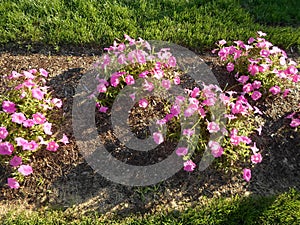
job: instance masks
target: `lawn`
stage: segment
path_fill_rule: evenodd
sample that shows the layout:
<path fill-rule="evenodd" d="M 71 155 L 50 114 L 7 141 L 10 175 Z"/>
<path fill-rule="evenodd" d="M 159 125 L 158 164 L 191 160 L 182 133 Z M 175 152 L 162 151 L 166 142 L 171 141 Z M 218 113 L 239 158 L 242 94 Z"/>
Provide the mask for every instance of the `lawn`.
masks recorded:
<path fill-rule="evenodd" d="M 63 45 L 76 45 L 104 47 L 110 44 L 116 38 L 122 38 L 124 33 L 134 37 L 142 37 L 147 40 L 165 40 L 185 46 L 199 51 L 210 50 L 218 39 L 232 40 L 239 39 L 244 40 L 252 35 L 258 30 L 262 30 L 270 35 L 270 41 L 282 47 L 287 48 L 300 45 L 299 13 L 300 3 L 296 0 L 286 1 L 240 0 L 242 1 L 228 0 L 211 1 L 201 0 L 164 0 L 160 1 L 154 0 L 142 0 L 132 1 L 126 0 L 116 1 L 74 0 L 66 1 L 58 0 L 48 1 L 38 0 L 34 1 L 30 0 L 0 1 L 0 44 L 5 45 L 11 43 L 21 46 L 36 44 L 52 45 L 57 48 Z"/>
<path fill-rule="evenodd" d="M 59 93 L 70 91 L 70 83 L 74 81 L 82 68 L 95 60 L 91 55 L 110 45 L 116 39 L 122 40 L 125 33 L 135 38 L 140 37 L 146 40 L 164 40 L 184 46 L 203 56 L 209 54 L 218 40 L 225 39 L 230 43 L 234 40 L 246 40 L 260 30 L 266 32 L 268 40 L 287 51 L 293 57 L 299 57 L 300 49 L 300 1 L 296 0 L 285 1 L 257 0 L 126 0 L 54 0 L 50 1 L 40 0 L 11 0 L 9 1 L 0 1 L 0 56 L 0 75 L 7 73 L 8 68 L 27 69 L 31 64 L 38 65 L 44 61 L 45 68 L 50 67 L 54 75 L 63 74 L 52 79 L 52 83 L 63 82 L 68 84 L 55 84 Z M 42 206 L 25 211 L 22 206 L 8 207 L 9 197 L 16 196 L 21 200 L 25 193 L 9 192 L 1 193 L 0 200 L 5 199 L 5 204 L 0 203 L 0 224 L 137 224 L 285 224 L 300 224 L 300 201 L 299 184 L 292 183 L 289 191 L 283 174 L 270 175 L 270 183 L 266 185 L 262 183 L 266 178 L 261 179 L 252 187 L 263 186 L 269 195 L 240 195 L 236 194 L 217 197 L 213 193 L 210 197 L 204 196 L 193 199 L 192 203 L 182 209 L 175 210 L 160 203 L 163 209 L 159 211 L 149 209 L 142 212 L 106 215 L 91 209 L 83 214 L 79 213 L 73 203 L 62 206 L 65 202 L 58 206 L 43 201 Z M 154 199 L 168 189 L 161 188 L 153 189 L 129 189 L 112 185 L 97 175 L 92 178 L 86 175 L 87 168 L 78 163 L 69 174 L 62 175 L 74 181 L 77 186 L 64 186 L 78 193 L 92 199 L 95 189 L 89 192 L 87 186 L 80 186 L 72 176 L 72 172 L 86 183 L 93 182 L 103 182 L 103 187 L 110 189 L 109 196 L 114 194 L 114 190 L 119 190 L 118 195 L 127 194 L 126 199 L 130 201 L 131 195 L 140 196 L 142 204 L 151 203 L 150 195 Z M 283 166 L 286 158 L 296 164 L 287 165 L 288 171 L 295 171 L 294 165 L 298 166 L 297 155 L 279 156 Z M 65 168 L 78 159 L 77 153 L 71 152 L 73 157 L 68 165 L 59 164 L 64 160 L 65 155 L 60 155 L 52 173 L 61 166 Z M 45 196 L 41 192 L 51 193 L 49 185 L 35 195 L 32 191 L 24 198 L 37 199 Z M 42 175 L 34 175 L 42 180 L 34 182 L 39 185 L 53 183 L 57 184 L 58 175 L 51 177 L 44 183 Z M 282 187 L 275 194 L 266 190 L 275 183 Z M 87 49 L 89 56 L 77 56 L 76 49 Z M 40 160 L 47 165 L 55 160 L 55 155 L 47 161 Z M 278 148 L 278 142 L 273 141 L 270 148 Z M 269 167 L 264 166 L 264 174 L 270 174 Z M 277 161 L 267 155 L 269 162 Z M 175 186 L 183 180 L 179 180 L 172 186 Z M 249 187 L 240 181 L 244 188 Z M 66 97 L 73 96 L 67 92 Z M 271 124 L 273 131 L 277 128 Z M 70 198 L 69 202 L 78 200 Z M 133 205 L 137 201 L 131 200 Z M 69 52 L 64 56 L 64 51 Z M 41 54 L 41 60 L 37 59 Z"/>

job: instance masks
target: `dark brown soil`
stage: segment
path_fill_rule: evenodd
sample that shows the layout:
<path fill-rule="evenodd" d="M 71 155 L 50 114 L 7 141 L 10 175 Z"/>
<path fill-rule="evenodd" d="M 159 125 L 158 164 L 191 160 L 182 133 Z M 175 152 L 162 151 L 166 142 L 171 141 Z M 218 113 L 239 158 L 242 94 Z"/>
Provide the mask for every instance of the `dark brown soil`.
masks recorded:
<path fill-rule="evenodd" d="M 1 191 L 0 198 L 2 204 L 21 201 L 34 208 L 44 206 L 64 208 L 75 208 L 82 212 L 94 210 L 104 213 L 114 213 L 122 215 L 138 212 L 142 213 L 169 209 L 174 210 L 179 210 L 197 203 L 203 197 L 242 195 L 256 194 L 265 195 L 283 192 L 291 188 L 300 189 L 300 135 L 289 127 L 289 121 L 284 117 L 295 110 L 299 103 L 299 90 L 291 95 L 283 102 L 281 98 L 271 98 L 260 106 L 264 114 L 261 119 L 265 124 L 262 131 L 262 135 L 255 137 L 258 147 L 262 150 L 264 161 L 253 169 L 253 177 L 250 183 L 244 182 L 240 174 L 232 176 L 211 167 L 202 172 L 196 171 L 192 173 L 181 171 L 164 182 L 145 188 L 130 187 L 113 183 L 93 171 L 79 152 L 73 135 L 71 120 L 72 98 L 74 94 L 76 85 L 81 77 L 85 74 L 101 52 L 95 49 L 82 49 L 78 51 L 64 49 L 58 54 L 41 50 L 34 54 L 21 51 L 0 52 L 0 75 L 8 74 L 13 70 L 19 71 L 34 68 L 43 68 L 49 71 L 52 79 L 48 83 L 54 90 L 55 95 L 64 101 L 63 111 L 64 117 L 60 129 L 70 137 L 70 144 L 63 147 L 57 152 L 40 151 L 32 158 L 32 164 L 35 172 L 23 183 L 21 188 L 17 190 L 11 190 L 5 185 L 8 173 L 0 166 L 0 187 Z M 208 53 L 201 56 L 210 67 L 217 78 L 221 87 L 234 84 L 234 79 L 229 78 L 226 72 L 218 63 L 215 57 Z M 103 115 L 98 115 L 96 120 L 102 124 L 102 134 L 108 139 L 113 136 Z M 171 150 L 172 142 L 162 155 L 157 151 L 150 156 L 140 155 L 145 159 L 150 159 L 154 162 L 158 161 Z M 139 160 L 138 153 L 128 152 L 122 152 L 122 159 L 126 158 L 133 163 Z M 118 151 L 112 140 L 111 153 Z"/>

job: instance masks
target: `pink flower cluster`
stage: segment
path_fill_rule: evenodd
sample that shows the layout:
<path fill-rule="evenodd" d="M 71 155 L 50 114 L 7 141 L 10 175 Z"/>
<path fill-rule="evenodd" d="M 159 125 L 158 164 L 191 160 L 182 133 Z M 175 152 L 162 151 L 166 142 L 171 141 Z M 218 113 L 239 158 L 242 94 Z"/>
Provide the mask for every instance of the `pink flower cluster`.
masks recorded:
<path fill-rule="evenodd" d="M 259 31 L 257 38 L 251 37 L 246 44 L 242 41 L 234 41 L 235 45 L 225 47 L 226 41 L 222 40 L 218 42 L 219 49 L 212 50 L 214 52 L 218 51 L 218 55 L 221 61 L 225 62 L 227 71 L 232 72 L 236 70 L 235 76 L 243 85 L 243 91 L 249 94 L 254 101 L 260 99 L 262 95 L 260 91 L 258 90 L 261 86 L 267 90 L 273 95 L 276 95 L 282 93 L 285 98 L 289 93 L 289 86 L 293 86 L 293 83 L 296 83 L 300 81 L 300 76 L 296 62 L 288 58 L 286 52 L 265 39 L 266 34 Z M 249 80 L 258 82 L 259 81 L 264 85 L 259 85 L 259 87 L 253 87 L 251 83 L 245 83 Z"/>
<path fill-rule="evenodd" d="M 240 115 L 245 116 L 249 116 L 254 113 L 263 114 L 257 107 L 250 104 L 246 97 L 249 95 L 254 102 L 262 98 L 263 94 L 268 92 L 272 95 L 282 94 L 283 98 L 287 97 L 293 87 L 295 88 L 300 79 L 300 76 L 297 63 L 291 59 L 289 59 L 285 51 L 275 46 L 264 38 L 266 34 L 258 30 L 256 38 L 250 37 L 246 44 L 242 40 L 234 41 L 234 45 L 226 46 L 226 41 L 222 40 L 217 43 L 219 48 L 213 50 L 213 54 L 217 52 L 219 58 L 224 64 L 228 72 L 235 77 L 238 82 L 242 85 L 242 92 L 238 94 L 233 92 L 230 94 L 237 95 L 234 101 L 229 103 L 230 113 L 225 116 L 230 120 L 237 119 Z M 234 127 L 230 132 L 230 142 L 233 146 L 246 145 L 252 149 L 251 162 L 255 164 L 262 162 L 262 157 L 258 150 L 255 143 L 251 146 L 252 141 L 249 137 L 242 135 L 238 135 L 239 131 Z M 297 117 L 295 112 L 287 117 L 291 119 L 290 127 L 298 127 L 300 124 L 300 117 Z M 246 181 L 249 181 L 251 177 L 251 169 L 248 168 L 243 170 L 243 176 Z M 256 129 L 260 136 L 261 132 L 261 127 Z"/>
<path fill-rule="evenodd" d="M 62 107 L 62 100 L 57 98 L 49 98 L 50 95 L 47 92 L 48 87 L 45 86 L 46 80 L 44 79 L 48 77 L 48 72 L 42 68 L 38 70 L 34 69 L 20 73 L 13 71 L 7 78 L 12 85 L 18 84 L 8 93 L 5 99 L 6 100 L 0 99 L 1 108 L 0 113 L 0 159 L 2 159 L 9 162 L 9 165 L 21 175 L 26 176 L 30 175 L 33 171 L 32 166 L 23 163 L 28 160 L 28 156 L 38 150 L 44 145 L 48 151 L 56 151 L 59 147 L 58 142 L 68 144 L 68 138 L 64 133 L 62 139 L 56 141 L 51 137 L 52 133 L 52 124 L 47 120 L 48 110 L 55 110 Z M 17 179 L 13 177 L 8 178 L 8 186 L 11 188 L 19 188 L 20 186 Z M 44 138 L 49 138 L 49 140 L 44 140 Z M 26 159 L 24 156 L 26 151 Z"/>
<path fill-rule="evenodd" d="M 238 81 L 243 84 L 243 93 L 237 93 L 232 91 L 224 92 L 216 85 L 209 85 L 203 84 L 201 88 L 186 89 L 186 94 L 183 96 L 174 96 L 174 103 L 166 107 L 169 111 L 165 116 L 157 121 L 158 131 L 153 133 L 153 139 L 156 144 L 161 144 L 165 141 L 165 137 L 161 129 L 163 125 L 175 119 L 188 120 L 194 116 L 199 117 L 199 123 L 204 124 L 207 132 L 212 136 L 222 136 L 228 141 L 223 143 L 221 139 L 206 140 L 207 148 L 216 159 L 231 153 L 227 152 L 229 148 L 250 152 L 250 154 L 252 149 L 251 161 L 253 164 L 260 163 L 262 159 L 261 155 L 253 142 L 249 137 L 251 133 L 255 131 L 255 127 L 251 127 L 249 132 L 243 135 L 243 131 L 235 127 L 235 122 L 242 118 L 252 117 L 256 113 L 261 113 L 257 107 L 253 107 L 246 98 L 248 94 L 255 101 L 261 98 L 262 94 L 260 90 L 264 83 L 259 79 L 251 79 L 258 73 L 268 68 L 257 59 L 253 58 L 249 63 L 250 73 L 247 68 L 243 75 L 237 75 Z M 132 65 L 135 69 L 137 67 L 142 71 L 134 72 L 125 69 L 108 75 L 107 80 L 99 79 L 99 83 L 93 97 L 100 93 L 106 93 L 112 91 L 114 88 L 118 90 L 126 86 L 134 85 L 138 79 L 142 79 L 142 89 L 146 92 L 153 92 L 159 90 L 163 96 L 165 92 L 171 89 L 173 85 L 180 85 L 181 82 L 179 74 L 171 70 L 177 67 L 176 58 L 170 53 L 170 49 L 165 48 L 156 53 L 150 53 L 151 47 L 148 42 L 141 39 L 136 40 L 125 34 L 125 42 L 115 43 L 107 49 L 108 53 L 104 55 L 101 62 L 95 64 L 95 66 L 99 65 L 103 71 L 111 71 L 109 67 L 119 64 L 124 67 Z M 238 68 L 235 61 L 244 56 L 253 46 L 247 45 L 241 41 L 237 41 L 235 46 L 223 47 L 219 50 L 218 54 L 222 61 L 227 61 L 226 69 L 231 73 Z M 192 159 L 192 153 L 189 146 L 181 146 L 176 149 L 176 154 L 184 159 L 183 166 L 184 170 L 191 172 L 195 170 L 196 166 Z M 223 123 L 220 119 L 211 114 L 211 108 L 219 106 L 220 103 L 227 111 L 222 115 L 225 120 L 229 119 L 228 126 Z M 192 143 L 195 136 L 195 126 L 199 124 L 197 123 L 183 129 L 182 136 Z M 139 108 L 146 108 L 150 105 L 148 97 L 137 99 L 136 92 L 129 94 L 130 101 L 137 101 Z M 108 108 L 103 101 L 99 100 L 96 104 L 100 112 L 107 112 Z M 261 57 L 264 63 L 272 53 L 265 51 L 261 51 Z M 219 45 L 227 44 L 223 39 Z M 248 179 L 252 171 L 246 173 Z M 233 56 L 233 61 L 228 61 Z M 268 47 L 260 47 L 264 50 Z M 270 46 L 266 42 L 266 46 Z"/>

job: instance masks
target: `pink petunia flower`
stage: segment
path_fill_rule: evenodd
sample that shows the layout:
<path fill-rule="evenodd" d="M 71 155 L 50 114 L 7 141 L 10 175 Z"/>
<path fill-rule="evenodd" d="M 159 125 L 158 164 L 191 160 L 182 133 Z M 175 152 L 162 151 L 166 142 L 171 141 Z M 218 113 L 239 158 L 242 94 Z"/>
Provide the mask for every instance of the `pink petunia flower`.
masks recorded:
<path fill-rule="evenodd" d="M 35 123 L 36 124 L 44 124 L 46 121 L 46 117 L 41 113 L 38 112 L 32 115 L 33 119 L 33 120 Z"/>
<path fill-rule="evenodd" d="M 35 77 L 33 74 L 27 71 L 23 71 L 24 76 L 28 79 L 34 79 Z"/>
<path fill-rule="evenodd" d="M 254 91 L 251 96 L 251 98 L 255 101 L 257 101 L 260 97 L 261 99 L 262 94 L 258 91 Z"/>
<path fill-rule="evenodd" d="M 265 58 L 266 58 L 270 55 L 270 51 L 265 49 L 263 49 L 260 51 L 260 55 Z"/>
<path fill-rule="evenodd" d="M 164 141 L 163 135 L 159 132 L 154 132 L 153 134 L 153 138 L 155 142 L 155 143 L 160 144 Z"/>
<path fill-rule="evenodd" d="M 26 143 L 23 144 L 23 150 L 35 151 L 38 147 L 39 146 L 36 142 L 32 140 L 33 141 L 30 141 Z"/>
<path fill-rule="evenodd" d="M 99 111 L 99 112 L 106 113 L 107 113 L 108 107 L 102 106 L 100 106 Z"/>
<path fill-rule="evenodd" d="M 162 87 L 163 87 L 167 90 L 171 88 L 171 84 L 170 80 L 164 80 L 166 79 L 162 80 Z"/>
<path fill-rule="evenodd" d="M 50 135 L 52 135 L 52 130 L 51 132 L 52 124 L 53 123 L 45 122 L 43 125 L 43 129 L 45 134 Z"/>
<path fill-rule="evenodd" d="M 227 64 L 226 68 L 228 72 L 232 72 L 234 69 L 234 64 L 230 62 L 230 63 Z"/>
<path fill-rule="evenodd" d="M 252 155 L 251 158 L 251 162 L 255 164 L 261 163 L 262 159 L 262 157 L 260 153 L 256 153 Z"/>
<path fill-rule="evenodd" d="M 27 140 L 21 137 L 16 137 L 18 138 L 15 138 L 16 143 L 17 141 L 17 146 L 23 146 L 27 144 L 29 142 Z"/>
<path fill-rule="evenodd" d="M 243 88 L 243 92 L 249 93 L 249 92 L 253 91 L 253 88 L 251 83 L 248 83 L 244 85 Z"/>
<path fill-rule="evenodd" d="M 190 172 L 191 172 L 195 169 L 196 165 L 192 160 L 187 160 L 189 161 L 184 162 L 184 170 Z"/>
<path fill-rule="evenodd" d="M 174 56 L 170 56 L 172 57 L 169 57 L 168 62 L 169 66 L 172 67 L 176 67 L 176 58 Z"/>
<path fill-rule="evenodd" d="M 234 135 L 233 134 L 230 138 L 230 142 L 234 145 L 236 146 L 240 144 L 239 143 L 241 142 L 241 140 L 240 136 Z"/>
<path fill-rule="evenodd" d="M 22 164 L 22 158 L 17 156 L 15 156 L 9 161 L 11 162 L 9 162 L 12 167 L 17 167 Z"/>
<path fill-rule="evenodd" d="M 156 124 L 161 126 L 165 124 L 166 124 L 167 120 L 164 118 L 159 120 L 158 121 L 157 119 Z"/>
<path fill-rule="evenodd" d="M 217 123 L 213 122 L 209 122 L 207 126 L 207 128 L 210 134 L 211 133 L 215 133 L 219 131 L 220 129 L 219 125 Z"/>
<path fill-rule="evenodd" d="M 47 77 L 48 77 L 48 73 L 45 69 L 41 68 L 40 67 L 39 71 L 42 76 Z"/>
<path fill-rule="evenodd" d="M 55 105 L 57 108 L 61 108 L 62 106 L 62 100 L 58 98 L 53 98 L 51 101 L 51 103 Z"/>
<path fill-rule="evenodd" d="M 139 75 L 140 78 L 146 78 L 146 77 L 149 73 L 149 71 L 145 70 L 147 71 L 144 71 L 141 73 Z"/>
<path fill-rule="evenodd" d="M 191 116 L 197 111 L 198 107 L 196 104 L 190 104 L 186 110 L 184 110 L 184 116 L 186 117 L 190 117 Z"/>
<path fill-rule="evenodd" d="M 183 131 L 183 135 L 190 137 L 195 134 L 195 130 L 193 129 L 184 129 Z"/>
<path fill-rule="evenodd" d="M 211 150 L 212 155 L 216 158 L 219 157 L 223 154 L 224 150 L 220 145 L 218 142 L 213 141 L 209 141 L 208 145 Z"/>
<path fill-rule="evenodd" d="M 21 165 L 18 170 L 18 172 L 20 172 L 23 176 L 27 176 L 31 174 L 32 172 L 33 174 L 33 170 L 31 166 L 29 165 Z"/>
<path fill-rule="evenodd" d="M 15 178 L 8 178 L 7 182 L 8 186 L 12 189 L 18 189 L 20 186 L 18 182 Z"/>
<path fill-rule="evenodd" d="M 8 136 L 8 132 L 6 128 L 7 127 L 0 127 L 0 141 L 4 139 Z"/>
<path fill-rule="evenodd" d="M 37 69 L 30 69 L 28 72 L 32 74 L 36 74 L 37 73 Z"/>
<path fill-rule="evenodd" d="M 25 115 L 22 113 L 13 113 L 12 116 L 12 122 L 19 123 L 17 124 L 22 124 L 26 119 Z"/>
<path fill-rule="evenodd" d="M 170 110 L 170 113 L 174 116 L 178 116 L 180 113 L 180 106 L 176 104 L 172 106 Z"/>
<path fill-rule="evenodd" d="M 13 72 L 8 76 L 8 79 L 16 79 L 23 76 L 23 75 L 15 71 L 11 71 Z"/>
<path fill-rule="evenodd" d="M 28 119 L 23 122 L 23 126 L 29 128 L 34 126 L 35 124 L 34 120 L 32 119 Z"/>
<path fill-rule="evenodd" d="M 244 76 L 240 76 L 238 79 L 239 82 L 243 84 L 247 82 L 249 80 L 249 76 L 242 75 Z"/>
<path fill-rule="evenodd" d="M 253 76 L 259 72 L 259 67 L 257 65 L 251 64 L 248 66 L 248 71 L 249 71 L 252 76 L 253 74 Z"/>
<path fill-rule="evenodd" d="M 296 127 L 300 126 L 300 119 L 294 118 L 293 118 L 290 124 L 291 127 Z"/>
<path fill-rule="evenodd" d="M 179 147 L 178 149 L 177 147 L 176 154 L 179 156 L 185 156 L 188 152 L 188 148 L 184 147 Z"/>
<path fill-rule="evenodd" d="M 219 43 L 217 44 L 221 45 L 221 46 L 226 44 L 227 42 L 223 39 L 217 42 Z"/>
<path fill-rule="evenodd" d="M 278 92 L 279 94 L 281 90 L 279 86 L 276 85 L 272 87 L 269 89 L 269 93 L 270 92 L 274 95 L 278 94 Z"/>
<path fill-rule="evenodd" d="M 4 112 L 11 113 L 15 113 L 16 111 L 15 103 L 14 103 L 10 101 L 3 101 L 2 104 L 2 108 Z"/>
<path fill-rule="evenodd" d="M 119 76 L 115 75 L 112 75 L 110 79 L 111 86 L 116 87 L 118 86 L 119 82 Z"/>
<path fill-rule="evenodd" d="M 158 70 L 154 70 L 154 75 L 153 75 L 155 78 L 159 80 L 162 79 L 163 75 L 164 77 L 164 71 L 160 69 L 156 69 Z"/>
<path fill-rule="evenodd" d="M 181 78 L 177 76 L 175 77 L 174 77 L 173 81 L 175 85 L 179 85 L 181 81 L 180 79 Z"/>
<path fill-rule="evenodd" d="M 50 141 L 47 145 L 46 149 L 49 151 L 56 152 L 54 151 L 58 151 L 56 150 L 60 147 L 59 146 L 55 141 Z"/>
<path fill-rule="evenodd" d="M 202 117 L 200 118 L 205 118 L 206 114 L 206 112 L 202 106 L 199 106 L 197 112 L 198 110 L 198 114 Z"/>
<path fill-rule="evenodd" d="M 14 147 L 11 143 L 7 142 L 1 142 L 0 145 L 0 155 L 11 155 L 13 153 L 14 149 Z"/>
<path fill-rule="evenodd" d="M 32 96 L 37 99 L 40 100 L 42 100 L 44 98 L 45 92 L 41 91 L 40 88 L 36 88 L 32 89 Z"/>
<path fill-rule="evenodd" d="M 199 97 L 200 89 L 197 87 L 195 87 L 190 94 L 190 95 L 192 98 L 196 98 L 198 95 Z"/>
<path fill-rule="evenodd" d="M 261 86 L 261 81 L 255 80 L 252 84 L 253 89 L 259 89 Z"/>
<path fill-rule="evenodd" d="M 129 94 L 129 96 L 132 100 L 133 101 L 134 101 L 136 96 L 135 97 L 136 93 L 131 93 L 133 94 Z"/>
<path fill-rule="evenodd" d="M 290 92 L 290 89 L 285 89 L 283 93 L 283 96 L 284 98 L 287 97 Z"/>
<path fill-rule="evenodd" d="M 61 142 L 65 144 L 65 145 L 69 143 L 69 139 L 68 138 L 64 133 L 62 139 L 59 140 L 59 142 Z"/>
<path fill-rule="evenodd" d="M 132 75 L 128 75 L 125 77 L 125 81 L 127 85 L 133 85 L 135 82 L 134 77 Z"/>
<path fill-rule="evenodd" d="M 154 89 L 154 87 L 153 83 L 152 83 L 147 80 L 145 80 L 143 86 L 144 90 L 146 90 L 150 92 Z"/>
<path fill-rule="evenodd" d="M 140 99 L 139 102 L 139 106 L 143 108 L 146 108 L 148 105 L 148 101 L 145 99 Z"/>
<path fill-rule="evenodd" d="M 243 179 L 247 181 L 248 183 L 250 181 L 251 177 L 251 170 L 246 168 L 243 170 Z"/>

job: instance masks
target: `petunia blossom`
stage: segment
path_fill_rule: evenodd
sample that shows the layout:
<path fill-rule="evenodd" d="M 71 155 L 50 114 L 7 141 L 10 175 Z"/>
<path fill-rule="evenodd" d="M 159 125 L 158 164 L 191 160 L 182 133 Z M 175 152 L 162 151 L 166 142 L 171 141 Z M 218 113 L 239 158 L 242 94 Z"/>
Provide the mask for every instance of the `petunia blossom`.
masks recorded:
<path fill-rule="evenodd" d="M 64 133 L 62 139 L 58 140 L 61 142 L 65 144 L 65 145 L 69 143 L 69 139 L 68 138 Z"/>
<path fill-rule="evenodd" d="M 38 100 L 42 100 L 44 98 L 45 92 L 44 92 L 39 88 L 35 88 L 31 90 L 32 94 L 32 97 L 38 99 Z"/>
<path fill-rule="evenodd" d="M 0 145 L 0 155 L 10 155 L 12 154 L 14 150 L 14 146 L 9 142 L 1 142 Z"/>
<path fill-rule="evenodd" d="M 192 160 L 187 160 L 189 161 L 184 162 L 184 170 L 190 172 L 191 172 L 195 169 L 196 165 Z"/>
<path fill-rule="evenodd" d="M 251 170 L 246 168 L 243 170 L 243 179 L 247 181 L 248 183 L 250 181 L 251 177 Z"/>
<path fill-rule="evenodd" d="M 135 82 L 134 77 L 132 75 L 128 75 L 125 77 L 125 81 L 127 85 L 133 85 Z"/>
<path fill-rule="evenodd" d="M 22 124 L 26 119 L 25 115 L 22 113 L 13 113 L 11 117 L 12 117 L 12 122 L 19 123 L 17 124 Z"/>
<path fill-rule="evenodd" d="M 43 129 L 45 134 L 50 135 L 52 135 L 52 130 L 51 132 L 52 124 L 52 123 L 47 122 L 43 124 Z"/>
<path fill-rule="evenodd" d="M 2 108 L 4 112 L 11 113 L 15 113 L 16 111 L 16 107 L 15 103 L 14 103 L 10 101 L 3 101 L 2 104 Z"/>
<path fill-rule="evenodd" d="M 223 154 L 224 150 L 220 145 L 218 142 L 214 141 L 212 141 L 210 140 L 208 144 L 208 145 L 211 150 L 212 155 L 216 158 L 221 156 Z"/>
<path fill-rule="evenodd" d="M 256 101 L 260 98 L 261 98 L 262 95 L 261 92 L 257 91 L 255 91 L 251 94 L 251 98 L 255 101 Z"/>
<path fill-rule="evenodd" d="M 60 147 L 59 146 L 55 141 L 50 141 L 47 145 L 46 149 L 49 151 L 56 152 L 54 151 L 58 151 L 56 150 Z"/>
<path fill-rule="evenodd" d="M 8 186 L 12 189 L 18 189 L 20 186 L 18 182 L 15 178 L 8 178 L 7 181 Z"/>
<path fill-rule="evenodd" d="M 22 164 L 22 158 L 18 156 L 15 156 L 10 160 L 9 164 L 13 167 L 17 167 Z"/>
<path fill-rule="evenodd" d="M 155 142 L 155 143 L 160 144 L 164 141 L 164 139 L 162 133 L 158 132 L 154 132 L 153 134 L 153 138 Z"/>
<path fill-rule="evenodd" d="M 262 159 L 262 157 L 260 153 L 256 153 L 252 155 L 251 158 L 251 162 L 255 164 L 261 163 Z"/>
<path fill-rule="evenodd" d="M 269 89 L 269 93 L 270 92 L 274 95 L 278 94 L 278 92 L 279 94 L 281 90 L 279 86 L 276 85 L 272 87 Z"/>
<path fill-rule="evenodd" d="M 46 122 L 46 118 L 45 115 L 44 115 L 41 113 L 38 112 L 32 115 L 33 120 L 35 123 L 36 124 L 44 124 Z"/>
<path fill-rule="evenodd" d="M 21 165 L 18 169 L 18 173 L 19 171 L 22 175 L 27 176 L 31 174 L 32 172 L 33 174 L 33 170 L 31 166 L 29 165 Z"/>
<path fill-rule="evenodd" d="M 176 154 L 179 156 L 185 156 L 188 152 L 188 148 L 184 147 L 180 147 L 176 149 Z"/>
<path fill-rule="evenodd" d="M 170 89 L 171 85 L 171 84 L 170 80 L 164 79 L 162 81 L 162 87 L 166 89 L 166 90 Z"/>
<path fill-rule="evenodd" d="M 0 127 L 0 141 L 4 139 L 8 136 L 8 132 L 6 128 L 7 127 Z"/>
<path fill-rule="evenodd" d="M 209 122 L 207 126 L 207 128 L 210 134 L 211 133 L 215 133 L 219 131 L 220 129 L 219 125 L 215 122 Z"/>
<path fill-rule="evenodd" d="M 148 105 L 148 101 L 145 99 L 140 99 L 139 102 L 139 106 L 143 108 L 146 108 Z"/>

